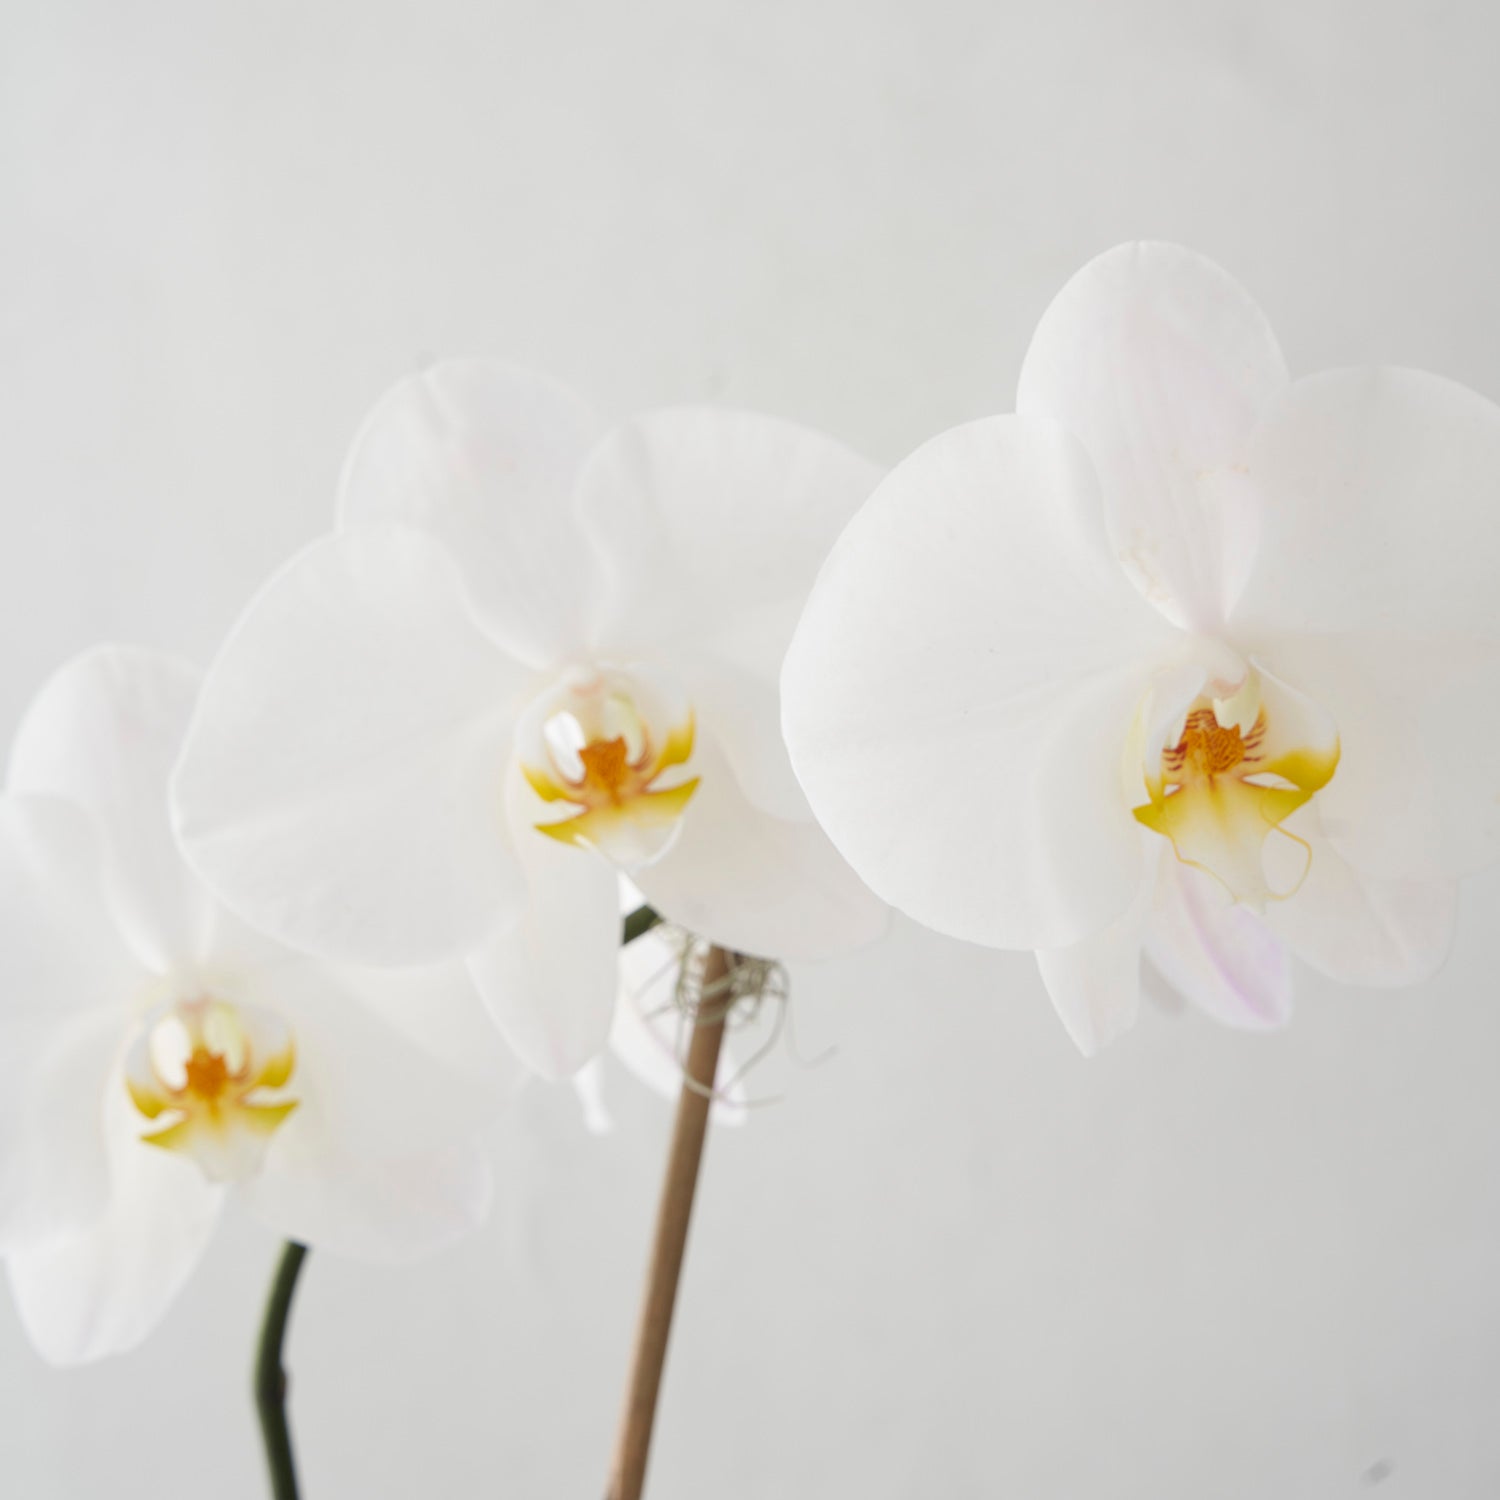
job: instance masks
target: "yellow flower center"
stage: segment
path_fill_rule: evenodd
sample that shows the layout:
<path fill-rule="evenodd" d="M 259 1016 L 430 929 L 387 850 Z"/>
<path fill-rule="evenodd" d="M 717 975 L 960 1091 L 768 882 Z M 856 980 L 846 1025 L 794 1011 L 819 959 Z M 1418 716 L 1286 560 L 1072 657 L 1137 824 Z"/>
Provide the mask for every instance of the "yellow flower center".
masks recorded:
<path fill-rule="evenodd" d="M 1316 735 L 1304 724 L 1300 730 L 1289 700 L 1284 722 L 1279 722 L 1274 706 L 1261 698 L 1261 683 L 1251 679 L 1231 703 L 1201 696 L 1188 711 L 1176 741 L 1161 750 L 1158 765 L 1143 767 L 1148 800 L 1132 810 L 1137 821 L 1170 840 L 1177 858 L 1216 877 L 1236 900 L 1256 908 L 1293 894 L 1305 876 L 1311 854 L 1307 842 L 1282 826 L 1333 777 L 1340 755 L 1336 734 Z M 1280 841 L 1276 851 L 1296 854 L 1296 869 L 1273 879 L 1267 870 L 1268 845 L 1274 834 Z M 1299 737 L 1325 743 L 1298 743 Z"/>
<path fill-rule="evenodd" d="M 534 705 L 520 747 L 520 768 L 529 786 L 544 802 L 569 804 L 578 811 L 559 820 L 535 822 L 536 830 L 561 842 L 593 849 L 627 869 L 649 864 L 672 843 L 683 812 L 700 783 L 696 776 L 663 786 L 667 773 L 690 762 L 696 738 L 691 709 L 665 702 L 665 694 L 622 670 L 606 668 L 571 674 Z"/>
<path fill-rule="evenodd" d="M 284 1092 L 295 1068 L 295 1050 L 290 1032 L 278 1017 L 257 1007 L 232 1005 L 214 997 L 200 997 L 163 1007 L 154 1013 L 126 1060 L 125 1083 L 136 1110 L 154 1127 L 140 1134 L 145 1144 L 191 1156 L 212 1181 L 239 1180 L 259 1169 L 269 1139 L 299 1104 Z"/>
<path fill-rule="evenodd" d="M 1181 785 L 1228 772 L 1255 756 L 1255 752 L 1264 736 L 1264 712 L 1260 714 L 1247 740 L 1237 724 L 1220 725 L 1212 708 L 1199 708 L 1191 712 L 1186 719 L 1182 736 L 1177 745 L 1163 754 L 1163 767 L 1168 780 Z"/>

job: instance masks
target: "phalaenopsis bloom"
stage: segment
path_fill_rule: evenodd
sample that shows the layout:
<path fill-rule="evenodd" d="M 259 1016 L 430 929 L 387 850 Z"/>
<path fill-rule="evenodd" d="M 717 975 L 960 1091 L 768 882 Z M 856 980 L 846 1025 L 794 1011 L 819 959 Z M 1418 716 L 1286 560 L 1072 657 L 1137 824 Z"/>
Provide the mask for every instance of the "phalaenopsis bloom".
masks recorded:
<path fill-rule="evenodd" d="M 8 1078 L 0 1097 L 0 1247 L 23 1324 L 43 1355 L 66 1363 L 128 1349 L 154 1327 L 199 1260 L 230 1191 L 282 1236 L 361 1257 L 394 1261 L 438 1247 L 481 1220 L 490 1196 L 489 1170 L 477 1133 L 515 1067 L 473 1041 L 478 1005 L 461 967 L 391 977 L 332 969 L 251 932 L 223 908 L 183 862 L 170 833 L 166 785 L 199 689 L 194 669 L 152 652 L 115 647 L 93 650 L 56 673 L 23 718 L 0 805 L 0 1052 Z"/>
<path fill-rule="evenodd" d="M 1045 984 L 1074 1040 L 1089 1052 L 1130 1024 L 1136 1012 L 1143 955 L 1176 988 L 1223 1021 L 1255 1028 L 1283 1021 L 1291 1000 L 1288 949 L 1333 978 L 1364 984 L 1403 984 L 1431 973 L 1449 944 L 1457 877 L 1495 857 L 1500 831 L 1500 408 L 1454 383 L 1409 369 L 1345 369 L 1292 381 L 1264 315 L 1223 270 L 1177 246 L 1148 244 L 1119 247 L 1080 271 L 1045 314 L 1023 365 L 1015 414 L 971 423 L 931 440 L 891 473 L 834 547 L 786 661 L 785 722 L 795 767 L 831 839 L 880 895 L 936 929 L 993 946 L 1036 950 Z"/>
<path fill-rule="evenodd" d="M 337 534 L 297 556 L 253 601 L 211 671 L 174 787 L 178 827 L 191 862 L 245 919 L 315 953 L 392 966 L 461 955 L 505 1036 L 538 1072 L 570 1073 L 605 1045 L 617 988 L 618 874 L 624 870 L 664 916 L 727 948 L 781 958 L 824 957 L 879 934 L 886 911 L 846 866 L 813 820 L 780 738 L 778 679 L 786 646 L 824 552 L 879 477 L 869 465 L 830 439 L 771 418 L 711 410 L 662 411 L 603 433 L 577 400 L 551 382 L 491 363 L 446 364 L 396 387 L 372 413 L 345 467 Z"/>

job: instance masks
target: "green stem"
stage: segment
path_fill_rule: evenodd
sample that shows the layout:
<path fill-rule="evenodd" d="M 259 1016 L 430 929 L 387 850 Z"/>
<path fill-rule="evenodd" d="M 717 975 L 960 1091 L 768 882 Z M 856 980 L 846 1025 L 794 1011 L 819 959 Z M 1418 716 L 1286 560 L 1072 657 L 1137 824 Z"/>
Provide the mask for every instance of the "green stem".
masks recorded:
<path fill-rule="evenodd" d="M 278 1264 L 267 1302 L 255 1364 L 254 1391 L 274 1500 L 299 1500 L 293 1448 L 286 1410 L 288 1380 L 282 1353 L 294 1293 L 308 1249 L 300 1243 L 288 1240 Z"/>
<path fill-rule="evenodd" d="M 278 1264 L 266 1306 L 254 1372 L 254 1391 L 274 1500 L 299 1500 L 293 1448 L 286 1410 L 288 1379 L 283 1362 L 283 1347 L 294 1294 L 308 1249 L 300 1243 L 288 1241 Z M 624 917 L 621 946 L 628 945 L 663 921 L 650 905 L 642 905 Z"/>
<path fill-rule="evenodd" d="M 621 946 L 627 946 L 662 922 L 661 916 L 648 904 L 644 904 L 624 917 Z"/>

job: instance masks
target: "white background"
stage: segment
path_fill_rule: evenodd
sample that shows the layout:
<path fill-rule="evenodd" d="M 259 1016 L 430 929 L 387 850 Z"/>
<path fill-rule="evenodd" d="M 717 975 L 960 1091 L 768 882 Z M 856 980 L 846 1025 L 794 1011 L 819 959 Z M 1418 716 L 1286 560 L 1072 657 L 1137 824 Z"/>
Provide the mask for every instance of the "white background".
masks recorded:
<path fill-rule="evenodd" d="M 984 3 L 678 0 L 215 4 L 0 2 L 0 731 L 65 655 L 107 636 L 209 655 L 252 586 L 294 547 L 326 527 L 342 449 L 368 405 L 395 378 L 439 354 L 501 353 L 569 379 L 609 413 L 698 398 L 758 406 L 821 425 L 886 461 L 956 421 L 1008 407 L 1028 333 L 1056 288 L 1091 255 L 1126 237 L 1176 237 L 1222 260 L 1263 300 L 1296 370 L 1374 359 L 1432 367 L 1500 397 L 1497 25 L 1487 4 Z M 1471 886 L 1453 959 L 1438 981 L 1403 995 L 1347 993 L 1305 976 L 1299 1019 L 1279 1038 L 1246 1038 L 1161 1010 L 1093 1064 L 1071 1052 L 1026 957 L 979 953 L 902 927 L 884 949 L 795 981 L 802 1045 L 840 1049 L 821 1069 L 772 1063 L 753 1086 L 788 1098 L 712 1141 L 653 1465 L 652 1500 L 1206 1500 L 1477 1500 L 1500 1493 L 1499 877 Z M 498 1143 L 502 1203 L 489 1230 L 423 1269 L 396 1273 L 313 1257 L 294 1324 L 295 1414 L 308 1498 L 599 1496 L 669 1115 L 659 1100 L 620 1084 L 614 1138 L 588 1139 L 567 1091 L 531 1091 Z M 262 1495 L 247 1385 L 249 1347 L 275 1245 L 253 1224 L 233 1221 L 159 1333 L 139 1354 L 75 1373 L 44 1368 L 0 1299 L 0 1487 L 27 1498 Z"/>

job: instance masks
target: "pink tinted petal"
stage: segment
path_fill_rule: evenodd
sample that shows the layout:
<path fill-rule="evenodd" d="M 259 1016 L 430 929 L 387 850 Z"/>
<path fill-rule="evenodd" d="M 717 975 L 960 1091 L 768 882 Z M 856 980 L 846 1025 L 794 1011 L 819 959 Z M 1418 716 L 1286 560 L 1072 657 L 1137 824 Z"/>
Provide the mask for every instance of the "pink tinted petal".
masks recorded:
<path fill-rule="evenodd" d="M 1285 362 L 1265 316 L 1244 289 L 1216 264 L 1177 245 L 1133 242 L 1106 252 L 1074 275 L 1047 310 L 1028 349 L 1019 384 L 1016 410 L 1024 416 L 1056 420 L 1083 443 L 1098 473 L 1111 545 L 1138 588 L 1175 623 L 1206 631 L 1221 625 L 1244 583 L 1256 553 L 1261 499 L 1243 471 L 1251 438 L 1260 417 L 1289 384 Z"/>
<path fill-rule="evenodd" d="M 1291 970 L 1286 950 L 1266 922 L 1245 906 L 1232 903 L 1220 882 L 1167 854 L 1161 860 L 1154 905 L 1146 925 L 1145 955 L 1171 987 L 1214 1019 L 1236 1028 L 1260 1030 L 1282 1026 L 1290 1017 L 1293 996 Z"/>
<path fill-rule="evenodd" d="M 523 1062 L 546 1078 L 571 1075 L 604 1049 L 616 996 L 616 960 L 620 931 L 618 878 L 614 867 L 593 851 L 558 842 L 532 826 L 547 816 L 547 805 L 531 792 L 514 764 L 508 774 L 506 802 L 512 841 L 526 881 L 527 898 L 519 916 L 507 922 L 468 956 L 468 968 L 490 1014 Z"/>
<path fill-rule="evenodd" d="M 355 440 L 343 473 L 339 512 L 342 527 L 394 521 L 425 530 L 449 551 L 461 572 L 472 604 L 488 630 L 513 654 L 535 668 L 577 650 L 592 633 L 591 620 L 601 605 L 605 587 L 602 565 L 575 517 L 572 493 L 578 471 L 597 430 L 594 416 L 576 396 L 552 379 L 495 361 L 463 360 L 441 363 L 396 385 L 375 407 Z"/>

